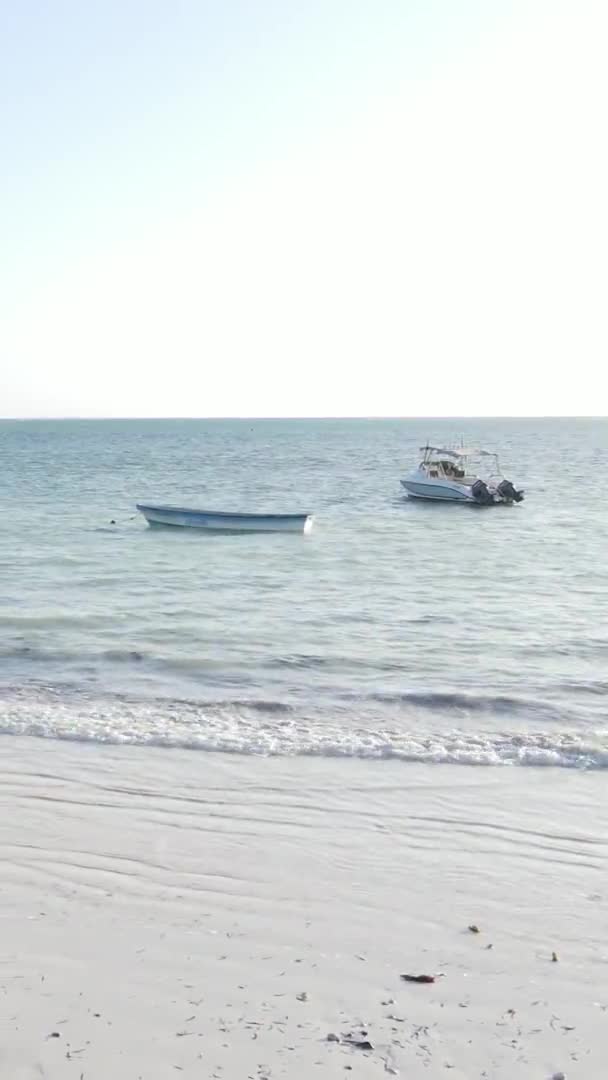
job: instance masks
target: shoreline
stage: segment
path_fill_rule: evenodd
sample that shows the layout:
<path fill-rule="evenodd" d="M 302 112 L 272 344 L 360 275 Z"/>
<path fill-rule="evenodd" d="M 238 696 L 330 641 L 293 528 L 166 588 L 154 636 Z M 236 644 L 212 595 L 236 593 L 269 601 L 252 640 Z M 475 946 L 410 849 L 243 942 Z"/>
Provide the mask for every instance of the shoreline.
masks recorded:
<path fill-rule="evenodd" d="M 0 1048 L 0 1070 L 12 1080 L 69 1077 L 85 1080 L 164 1080 L 171 1076 L 222 1078 L 384 1076 L 503 1080 L 514 1077 L 599 1078 L 602 1072 L 602 1024 L 608 1003 L 608 949 L 605 945 L 607 821 L 601 774 L 555 769 L 479 769 L 351 760 L 254 758 L 4 737 L 0 832 L 3 945 L 0 966 L 1 1014 L 6 1035 Z M 400 980 L 406 973 L 436 975 L 434 984 L 414 985 Z M 346 1044 L 349 1033 L 373 1049 Z"/>

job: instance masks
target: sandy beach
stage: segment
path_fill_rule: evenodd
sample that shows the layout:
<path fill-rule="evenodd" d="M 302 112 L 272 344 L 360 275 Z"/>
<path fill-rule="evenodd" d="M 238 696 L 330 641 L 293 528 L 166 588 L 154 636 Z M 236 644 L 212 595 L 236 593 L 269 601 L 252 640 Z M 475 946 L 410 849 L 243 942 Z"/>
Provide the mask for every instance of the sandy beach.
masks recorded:
<path fill-rule="evenodd" d="M 1 827 L 0 1075 L 15 1080 L 165 1080 L 173 1076 L 227 1078 L 381 1077 L 548 1078 L 561 1073 L 569 1080 L 601 1077 L 608 1012 L 608 947 L 605 942 L 607 809 L 602 795 L 603 775 L 571 770 L 405 766 L 401 763 L 251 758 L 4 737 Z M 432 975 L 434 983 L 405 983 L 402 974 Z"/>

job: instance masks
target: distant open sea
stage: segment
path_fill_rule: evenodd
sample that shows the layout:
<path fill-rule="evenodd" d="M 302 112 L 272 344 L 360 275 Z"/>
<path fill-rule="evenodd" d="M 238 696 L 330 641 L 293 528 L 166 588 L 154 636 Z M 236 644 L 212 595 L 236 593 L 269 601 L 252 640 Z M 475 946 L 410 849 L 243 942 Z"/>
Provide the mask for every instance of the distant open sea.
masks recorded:
<path fill-rule="evenodd" d="M 608 766 L 608 420 L 114 421 L 0 422 L 2 473 L 0 531 L 0 732 L 50 738 L 153 745 L 245 754 L 342 756 L 427 762 L 601 768 Z M 488 509 L 409 502 L 398 485 L 426 440 L 451 441 L 460 435 L 499 451 L 505 474 L 527 492 L 523 505 Z M 148 528 L 134 508 L 138 499 L 224 510 L 313 511 L 316 517 L 313 535 L 219 535 Z"/>

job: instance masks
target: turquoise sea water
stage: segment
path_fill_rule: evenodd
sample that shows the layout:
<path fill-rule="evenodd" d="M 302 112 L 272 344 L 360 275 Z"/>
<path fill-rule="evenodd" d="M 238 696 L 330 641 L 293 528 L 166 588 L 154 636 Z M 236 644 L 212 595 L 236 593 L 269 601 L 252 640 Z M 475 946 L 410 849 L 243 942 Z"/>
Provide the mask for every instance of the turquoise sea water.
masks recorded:
<path fill-rule="evenodd" d="M 511 763 L 598 767 L 608 766 L 608 421 L 603 420 L 378 421 L 112 421 L 0 422 L 0 445 L 3 467 L 0 527 L 0 731 L 59 738 L 145 743 L 247 753 L 345 755 L 488 764 Z M 461 435 L 499 451 L 506 474 L 527 492 L 523 505 L 486 509 L 408 502 L 398 485 L 426 440 L 449 441 Z M 138 499 L 224 510 L 311 511 L 317 516 L 313 535 L 222 536 L 149 528 L 133 507 Z"/>

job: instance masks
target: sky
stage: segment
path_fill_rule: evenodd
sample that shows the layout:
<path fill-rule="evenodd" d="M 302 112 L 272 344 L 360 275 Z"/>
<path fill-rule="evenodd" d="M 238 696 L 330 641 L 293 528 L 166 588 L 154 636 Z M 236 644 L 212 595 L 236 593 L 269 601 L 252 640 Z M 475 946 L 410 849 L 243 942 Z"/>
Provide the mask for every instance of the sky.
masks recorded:
<path fill-rule="evenodd" d="M 604 0 L 178 0 L 110 0 L 90 5 L 77 0 L 0 0 L 0 416 L 346 416 L 603 415 L 606 411 L 608 259 L 607 5 Z"/>

